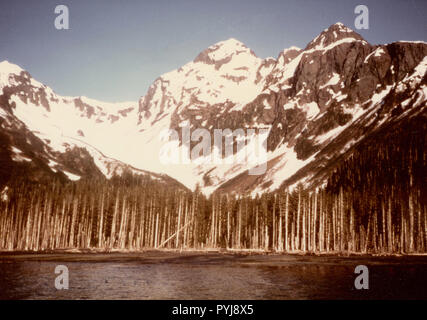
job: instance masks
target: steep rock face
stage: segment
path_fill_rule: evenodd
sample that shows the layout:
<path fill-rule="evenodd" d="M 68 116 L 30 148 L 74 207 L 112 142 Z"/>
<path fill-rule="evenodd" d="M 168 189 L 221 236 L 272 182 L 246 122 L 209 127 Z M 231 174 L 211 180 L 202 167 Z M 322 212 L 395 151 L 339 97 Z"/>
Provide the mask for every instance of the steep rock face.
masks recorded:
<path fill-rule="evenodd" d="M 315 187 L 323 184 L 327 178 L 341 162 L 351 155 L 354 150 L 360 150 L 359 144 L 363 146 L 364 140 L 371 141 L 378 138 L 378 132 L 386 132 L 396 128 L 408 118 L 426 116 L 427 108 L 427 58 L 425 54 L 423 59 L 399 81 L 383 87 L 381 85 L 371 94 L 369 99 L 365 101 L 363 108 L 357 105 L 358 111 L 350 120 L 323 134 L 313 136 L 312 140 L 322 145 L 316 151 L 315 155 L 304 161 L 295 161 L 299 157 L 289 157 L 286 153 L 268 162 L 269 169 L 265 175 L 256 178 L 256 182 L 245 173 L 238 176 L 223 184 L 220 189 L 226 191 L 238 190 L 242 192 L 252 192 L 254 182 L 260 191 L 266 188 L 276 188 L 280 186 L 284 188 L 292 187 L 297 183 L 302 182 L 307 186 Z M 296 168 L 293 174 L 289 174 L 289 164 Z M 278 184 L 275 179 L 278 175 L 285 178 Z M 322 122 L 315 122 L 315 127 L 322 128 Z M 299 138 L 294 150 L 298 153 L 298 141 L 304 141 Z M 419 50 L 423 51 L 427 48 L 425 45 Z"/>
<path fill-rule="evenodd" d="M 326 175 L 324 167 L 330 168 L 342 153 L 346 151 L 356 142 L 387 121 L 392 121 L 390 111 L 395 107 L 394 114 L 400 111 L 399 104 L 406 99 L 405 106 L 424 109 L 426 97 L 425 88 L 421 77 L 425 75 L 423 67 L 427 47 L 426 43 L 413 43 L 403 42 L 374 47 L 370 45 L 357 34 L 345 28 L 341 36 L 339 30 L 343 31 L 342 25 L 338 24 L 327 29 L 294 58 L 290 60 L 284 70 L 257 99 L 263 98 L 274 106 L 275 115 L 268 140 L 268 148 L 274 156 L 280 148 L 284 152 L 276 157 L 272 156 L 268 162 L 268 170 L 264 177 L 250 177 L 245 173 L 235 176 L 219 188 L 226 191 L 252 192 L 256 190 L 274 189 L 280 186 L 276 179 L 283 179 L 283 187 L 290 186 L 298 182 L 305 182 L 312 185 L 321 184 Z M 260 101 L 254 100 L 247 107 L 262 109 Z M 411 82 L 412 90 L 405 82 Z M 400 93 L 396 95 L 396 88 L 400 88 Z M 414 78 L 413 73 L 422 75 Z M 323 171 L 323 175 L 316 174 Z"/>

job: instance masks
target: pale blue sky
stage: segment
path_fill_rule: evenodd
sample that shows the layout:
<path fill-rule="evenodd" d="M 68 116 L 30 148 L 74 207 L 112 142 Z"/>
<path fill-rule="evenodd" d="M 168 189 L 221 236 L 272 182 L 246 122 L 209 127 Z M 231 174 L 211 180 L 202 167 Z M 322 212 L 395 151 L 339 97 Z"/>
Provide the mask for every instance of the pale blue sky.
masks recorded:
<path fill-rule="evenodd" d="M 213 1 L 195 0 L 153 1 L 49 0 L 33 1 L 21 0 L 7 1 L 1 0 L 0 5 L 0 60 L 8 60 L 26 69 L 38 80 L 52 87 L 59 95 L 83 95 L 100 100 L 111 101 L 136 100 L 146 93 L 149 86 L 159 75 L 177 68 L 191 60 L 202 50 L 219 41 L 233 37 L 243 42 L 260 57 L 277 56 L 282 49 L 295 45 L 303 47 L 329 25 L 340 21 L 354 30 L 354 9 L 357 4 L 366 4 L 370 11 L 370 30 L 356 30 L 370 43 L 387 43 L 400 40 L 427 40 L 427 0 L 377 0 L 373 1 L 313 0 L 217 0 Z M 70 30 L 59 31 L 54 28 L 55 5 L 66 4 L 70 11 Z"/>

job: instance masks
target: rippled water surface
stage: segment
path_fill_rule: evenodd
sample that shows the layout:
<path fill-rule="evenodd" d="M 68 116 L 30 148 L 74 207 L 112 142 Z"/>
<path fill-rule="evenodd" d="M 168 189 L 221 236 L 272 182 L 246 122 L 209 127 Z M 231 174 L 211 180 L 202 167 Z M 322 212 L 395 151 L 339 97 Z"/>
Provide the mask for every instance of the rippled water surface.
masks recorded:
<path fill-rule="evenodd" d="M 145 252 L 143 253 L 113 253 L 109 254 L 93 253 L 11 254 L 0 254 L 0 299 L 374 299 L 427 299 L 427 257 L 341 257 L 319 256 L 269 255 L 253 255 L 187 252 L 183 253 L 165 252 Z M 368 266 L 370 279 L 370 290 L 358 290 L 354 289 L 355 267 L 362 264 Z M 54 271 L 57 265 L 66 265 L 69 270 L 69 290 L 57 290 L 54 284 L 56 275 Z"/>

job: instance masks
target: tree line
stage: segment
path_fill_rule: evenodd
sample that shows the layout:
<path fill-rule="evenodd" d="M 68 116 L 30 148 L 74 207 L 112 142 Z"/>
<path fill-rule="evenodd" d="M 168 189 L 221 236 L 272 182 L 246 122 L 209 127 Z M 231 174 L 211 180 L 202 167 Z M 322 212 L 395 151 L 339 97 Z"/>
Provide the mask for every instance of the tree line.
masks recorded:
<path fill-rule="evenodd" d="M 426 206 L 421 206 L 420 198 L 410 194 L 405 203 L 394 198 L 396 191 L 389 198 L 383 194 L 374 197 L 340 188 L 338 192 L 331 192 L 327 188 L 309 191 L 300 186 L 291 192 L 283 191 L 252 197 L 217 193 L 207 198 L 198 191 L 192 192 L 167 187 L 157 182 L 134 176 L 132 182 L 119 178 L 112 181 L 86 181 L 64 184 L 58 182 L 44 185 L 22 182 L 10 187 L 7 200 L 3 200 L 0 205 L 0 248 L 4 250 L 26 250 L 35 251 L 61 249 L 140 250 L 152 248 L 256 250 L 262 251 L 317 253 L 405 253 L 426 252 L 427 238 Z"/>

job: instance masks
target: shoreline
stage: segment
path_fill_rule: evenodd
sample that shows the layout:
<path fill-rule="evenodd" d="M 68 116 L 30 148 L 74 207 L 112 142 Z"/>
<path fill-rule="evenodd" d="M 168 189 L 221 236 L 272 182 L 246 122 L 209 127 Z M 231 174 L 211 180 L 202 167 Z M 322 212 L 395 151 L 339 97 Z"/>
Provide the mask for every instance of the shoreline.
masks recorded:
<path fill-rule="evenodd" d="M 94 255 L 115 256 L 119 255 L 140 256 L 169 254 L 173 254 L 177 256 L 186 256 L 194 254 L 199 255 L 214 255 L 255 256 L 286 257 L 296 257 L 351 258 L 389 258 L 422 257 L 427 257 L 427 253 L 391 253 L 393 254 L 383 253 L 337 252 L 302 252 L 297 251 L 287 252 L 274 251 L 272 250 L 268 251 L 256 249 L 220 249 L 212 248 L 196 249 L 192 248 L 180 249 L 162 249 L 148 248 L 140 250 L 130 250 L 114 249 L 108 250 L 107 249 L 61 249 L 34 251 L 12 250 L 0 251 L 0 260 L 7 257 L 28 256 L 28 257 L 35 256 L 71 255 L 81 255 L 85 256 Z"/>

